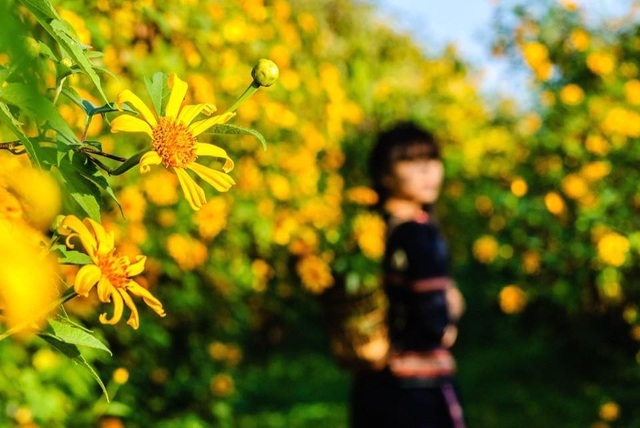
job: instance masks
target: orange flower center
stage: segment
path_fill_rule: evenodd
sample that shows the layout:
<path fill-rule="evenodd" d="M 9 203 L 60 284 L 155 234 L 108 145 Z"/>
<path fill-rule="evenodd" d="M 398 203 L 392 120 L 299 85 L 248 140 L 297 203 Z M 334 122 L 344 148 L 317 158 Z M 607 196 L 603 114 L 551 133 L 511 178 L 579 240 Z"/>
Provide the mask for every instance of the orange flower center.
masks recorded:
<path fill-rule="evenodd" d="M 196 139 L 185 124 L 178 122 L 171 118 L 161 117 L 158 123 L 153 129 L 153 134 L 152 149 L 158 153 L 162 160 L 162 164 L 166 167 L 176 167 L 183 168 L 188 164 L 193 162 L 197 159 L 196 148 Z"/>
<path fill-rule="evenodd" d="M 98 254 L 98 259 L 96 264 L 100 269 L 104 277 L 107 277 L 112 285 L 117 288 L 124 288 L 130 280 L 126 272 L 130 264 L 128 258 L 120 256 L 113 250 L 106 254 Z"/>

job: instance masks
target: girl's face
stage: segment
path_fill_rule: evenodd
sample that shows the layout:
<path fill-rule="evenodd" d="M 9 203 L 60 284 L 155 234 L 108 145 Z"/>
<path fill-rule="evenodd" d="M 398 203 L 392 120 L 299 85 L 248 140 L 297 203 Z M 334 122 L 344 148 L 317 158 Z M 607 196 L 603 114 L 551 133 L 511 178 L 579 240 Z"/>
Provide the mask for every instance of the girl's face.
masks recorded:
<path fill-rule="evenodd" d="M 442 161 L 435 159 L 418 159 L 412 160 L 398 161 L 395 165 L 393 170 L 394 176 L 393 197 L 409 200 L 422 205 L 434 203 L 437 199 L 439 195 L 444 175 L 444 167 Z"/>

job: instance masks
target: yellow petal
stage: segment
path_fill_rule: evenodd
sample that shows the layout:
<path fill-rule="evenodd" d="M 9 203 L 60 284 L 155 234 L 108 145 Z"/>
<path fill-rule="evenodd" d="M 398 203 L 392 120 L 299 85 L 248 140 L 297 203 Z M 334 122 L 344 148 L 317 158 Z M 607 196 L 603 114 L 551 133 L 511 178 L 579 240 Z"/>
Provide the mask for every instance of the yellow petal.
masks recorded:
<path fill-rule="evenodd" d="M 197 210 L 206 203 L 206 198 L 202 189 L 188 174 L 183 168 L 173 168 L 176 174 L 184 194 L 192 209 Z"/>
<path fill-rule="evenodd" d="M 137 308 L 135 304 L 125 289 L 117 289 L 127 307 L 129 308 L 131 313 L 127 323 L 129 325 L 133 328 L 137 330 L 139 327 L 139 314 Z"/>
<path fill-rule="evenodd" d="M 208 116 L 213 113 L 216 109 L 215 105 L 211 104 L 198 104 L 196 105 L 187 105 L 182 107 L 178 116 L 178 121 L 188 126 L 201 112 Z"/>
<path fill-rule="evenodd" d="M 192 124 L 189 128 L 193 136 L 197 136 L 208 129 L 217 124 L 225 123 L 236 114 L 233 112 L 228 112 L 220 115 L 213 116 L 213 117 L 196 122 Z"/>
<path fill-rule="evenodd" d="M 75 216 L 73 215 L 67 215 L 62 221 L 57 231 L 62 235 L 68 235 L 66 242 L 66 244 L 70 249 L 74 249 L 74 245 L 70 243 L 70 239 L 75 236 L 78 236 L 85 250 L 94 261 L 97 249 L 97 243 L 93 234 L 87 229 L 86 225 Z"/>
<path fill-rule="evenodd" d="M 128 115 L 122 115 L 117 117 L 111 121 L 111 132 L 115 133 L 120 132 L 141 132 L 146 133 L 149 137 L 153 137 L 152 127 L 146 122 L 141 119 Z"/>
<path fill-rule="evenodd" d="M 163 317 L 166 315 L 161 302 L 155 297 L 145 288 L 140 285 L 134 281 L 131 281 L 127 287 L 127 291 L 134 295 L 138 297 L 142 297 L 145 303 L 156 312 L 159 316 Z"/>
<path fill-rule="evenodd" d="M 132 277 L 138 275 L 144 271 L 144 267 L 146 260 L 146 256 L 138 255 L 140 256 L 136 256 L 136 262 L 129 265 L 126 270 L 127 277 Z"/>
<path fill-rule="evenodd" d="M 102 276 L 98 282 L 97 291 L 98 297 L 101 302 L 106 303 L 110 302 L 110 297 L 114 289 L 113 285 L 111 283 L 107 277 Z"/>
<path fill-rule="evenodd" d="M 139 163 L 139 169 L 141 173 L 146 173 L 150 171 L 150 165 L 158 165 L 162 163 L 162 159 L 156 151 L 149 151 L 142 156 Z"/>
<path fill-rule="evenodd" d="M 87 264 L 80 268 L 76 275 L 74 283 L 74 288 L 75 292 L 82 296 L 87 297 L 89 292 L 96 284 L 101 279 L 102 273 L 99 267 L 95 265 L 91 264 Z"/>
<path fill-rule="evenodd" d="M 222 168 L 225 172 L 231 171 L 234 167 L 234 163 L 224 150 L 216 145 L 203 143 L 196 143 L 196 154 L 199 156 L 209 156 L 213 157 L 222 158 L 226 160 Z"/>
<path fill-rule="evenodd" d="M 116 290 L 112 287 L 110 295 L 113 301 L 114 306 L 112 318 L 108 319 L 106 313 L 102 313 L 99 318 L 100 322 L 104 324 L 115 324 L 121 319 L 123 312 L 123 300 L 121 295 Z"/>
<path fill-rule="evenodd" d="M 195 172 L 196 174 L 206 182 L 211 185 L 217 190 L 221 192 L 224 192 L 229 190 L 235 182 L 230 176 L 224 173 L 201 165 L 196 163 L 192 163 L 188 165 L 188 168 Z"/>
<path fill-rule="evenodd" d="M 166 107 L 165 112 L 165 116 L 172 118 L 177 118 L 180 107 L 185 97 L 188 88 L 188 84 L 177 77 L 176 73 L 172 73 L 169 77 L 168 84 L 171 89 L 171 92 Z"/>
<path fill-rule="evenodd" d="M 123 103 L 127 103 L 134 107 L 151 126 L 156 126 L 157 124 L 156 118 L 154 114 L 140 98 L 128 89 L 126 89 L 119 94 L 117 101 L 119 108 Z"/>
<path fill-rule="evenodd" d="M 83 223 L 87 228 L 95 237 L 97 245 L 96 250 L 99 254 L 104 254 L 110 251 L 114 248 L 114 237 L 113 233 L 107 233 L 102 225 L 89 218 L 86 218 Z"/>

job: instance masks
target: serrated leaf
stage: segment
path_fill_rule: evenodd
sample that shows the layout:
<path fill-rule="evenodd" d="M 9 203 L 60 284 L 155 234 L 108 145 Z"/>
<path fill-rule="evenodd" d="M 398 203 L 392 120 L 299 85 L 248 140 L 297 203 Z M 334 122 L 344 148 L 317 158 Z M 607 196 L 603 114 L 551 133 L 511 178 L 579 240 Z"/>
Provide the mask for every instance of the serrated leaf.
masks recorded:
<path fill-rule="evenodd" d="M 58 262 L 62 264 L 68 264 L 83 265 L 93 263 L 92 259 L 86 254 L 78 251 L 70 250 L 64 245 L 58 245 L 53 247 L 51 251 L 59 254 L 58 258 Z"/>
<path fill-rule="evenodd" d="M 163 115 L 163 102 L 164 98 L 168 95 L 169 91 L 167 85 L 167 74 L 160 72 L 155 72 L 151 79 L 150 79 L 145 76 L 144 81 L 148 92 L 155 110 L 158 115 Z"/>
<path fill-rule="evenodd" d="M 39 336 L 53 347 L 61 352 L 68 357 L 75 363 L 87 369 L 100 386 L 107 401 L 109 401 L 109 398 L 107 390 L 104 384 L 94 369 L 86 360 L 82 355 L 76 345 L 67 343 L 62 340 L 53 334 L 44 332 L 37 335 Z"/>
<path fill-rule="evenodd" d="M 62 321 L 58 321 L 53 319 L 49 319 L 48 322 L 55 334 L 57 338 L 69 344 L 73 344 L 81 346 L 85 346 L 105 351 L 111 355 L 113 354 L 106 345 L 99 340 L 92 334 L 84 329 L 77 328 L 75 325 Z"/>
<path fill-rule="evenodd" d="M 265 151 L 267 147 L 267 143 L 265 139 L 262 134 L 252 128 L 248 128 L 236 125 L 228 124 L 219 124 L 214 126 L 206 133 L 211 134 L 220 134 L 243 135 L 251 135 L 258 139 L 262 144 Z"/>

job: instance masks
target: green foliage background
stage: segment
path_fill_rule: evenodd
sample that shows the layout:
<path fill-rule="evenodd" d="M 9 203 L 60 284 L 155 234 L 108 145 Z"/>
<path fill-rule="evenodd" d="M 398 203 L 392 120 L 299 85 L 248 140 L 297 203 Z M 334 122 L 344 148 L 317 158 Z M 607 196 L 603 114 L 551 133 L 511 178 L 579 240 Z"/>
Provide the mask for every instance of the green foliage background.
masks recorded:
<path fill-rule="evenodd" d="M 637 265 L 639 245 L 637 174 L 640 100 L 627 83 L 638 78 L 638 24 L 631 19 L 588 25 L 581 13 L 549 1 L 532 9 L 516 4 L 503 5 L 495 27 L 495 52 L 510 58 L 517 70 L 531 69 L 531 105 L 480 94 L 478 75 L 453 49 L 432 53 L 378 19 L 370 5 L 346 0 L 300 1 L 85 1 L 59 0 L 54 5 L 84 43 L 105 54 L 94 62 L 114 74 L 100 75 L 106 101 L 114 101 L 119 91 L 127 87 L 143 97 L 145 75 L 175 72 L 190 84 L 189 98 L 196 102 L 215 102 L 223 112 L 247 86 L 252 65 L 260 58 L 270 58 L 280 66 L 280 80 L 242 105 L 233 123 L 258 129 L 269 143 L 266 152 L 254 137 L 210 137 L 237 162 L 233 173 L 238 185 L 225 195 L 207 193 L 212 206 L 195 215 L 183 200 L 163 200 L 157 196 L 175 191 L 177 183 L 140 176 L 136 170 L 110 182 L 126 216 L 124 220 L 112 199 L 101 200 L 102 221 L 117 229 L 120 245 L 132 253 L 143 252 L 151 259 L 144 279 L 164 304 L 168 317 L 160 319 L 141 307 L 141 328 L 99 326 L 95 302 L 75 302 L 68 311 L 109 343 L 115 357 L 86 353 L 115 397 L 107 404 L 90 376 L 38 342 L 0 342 L 0 424 L 20 426 L 21 417 L 40 426 L 142 426 L 173 427 L 229 426 L 248 427 L 345 426 L 349 378 L 331 359 L 320 300 L 302 284 L 297 271 L 299 261 L 312 255 L 330 264 L 333 259 L 362 257 L 349 243 L 351 217 L 344 190 L 367 184 L 366 154 L 377 131 L 400 119 L 413 119 L 433 130 L 443 145 L 448 175 L 438 212 L 452 247 L 457 279 L 469 305 L 455 349 L 468 424 L 474 427 L 545 426 L 582 427 L 597 423 L 623 427 L 639 426 L 634 390 L 637 379 Z M 110 135 L 102 119 L 97 116 L 89 138 L 126 157 L 145 144 L 133 136 Z M 4 41 L 15 30 L 46 44 L 51 39 L 25 12 L 0 37 Z M 86 113 L 63 96 L 57 109 L 76 135 L 82 132 Z M 99 106 L 105 101 L 89 77 L 77 73 L 68 79 L 80 96 Z M 516 285 L 528 303 L 509 314 L 501 292 L 508 285 Z M 599 411 L 607 401 L 619 404 L 620 416 L 612 419 Z M 35 51 L 34 68 L 61 66 Z M 589 36 L 586 48 L 568 36 L 578 29 Z M 608 172 L 595 177 L 584 167 L 597 162 Z M 130 373 L 124 385 L 111 377 L 118 367 Z M 570 83 L 580 87 L 583 96 L 571 98 L 564 90 Z M 621 237 L 612 248 L 600 243 L 611 232 Z M 544 56 L 531 57 L 532 42 L 543 46 Z M 0 134 L 5 142 L 16 136 L 8 126 Z M 24 82 L 49 95 L 45 83 Z M 372 264 L 355 265 L 354 269 L 368 269 Z"/>

